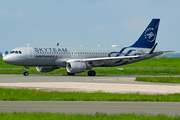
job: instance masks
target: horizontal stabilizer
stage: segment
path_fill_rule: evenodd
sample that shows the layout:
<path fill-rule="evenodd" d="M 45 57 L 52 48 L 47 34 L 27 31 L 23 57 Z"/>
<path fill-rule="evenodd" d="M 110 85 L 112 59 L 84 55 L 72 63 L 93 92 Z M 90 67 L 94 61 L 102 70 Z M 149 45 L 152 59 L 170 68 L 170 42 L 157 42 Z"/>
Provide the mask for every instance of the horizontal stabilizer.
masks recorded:
<path fill-rule="evenodd" d="M 176 52 L 174 51 L 158 51 L 156 52 L 152 52 L 150 55 L 150 53 L 145 55 L 141 55 L 138 57 L 149 57 L 150 58 L 151 57 L 158 56 L 164 53 L 171 52 Z M 151 52 L 151 51 L 150 50 L 150 52 Z"/>
<path fill-rule="evenodd" d="M 153 52 L 156 53 L 163 53 L 161 54 L 171 52 L 176 52 L 174 51 L 159 51 L 157 52 Z"/>

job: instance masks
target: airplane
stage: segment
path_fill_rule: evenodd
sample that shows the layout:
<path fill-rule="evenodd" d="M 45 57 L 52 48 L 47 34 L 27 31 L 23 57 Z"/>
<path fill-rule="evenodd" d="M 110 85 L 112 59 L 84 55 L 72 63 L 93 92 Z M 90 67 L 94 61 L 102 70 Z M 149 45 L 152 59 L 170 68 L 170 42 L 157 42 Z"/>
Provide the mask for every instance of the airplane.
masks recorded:
<path fill-rule="evenodd" d="M 88 72 L 88 76 L 95 76 L 97 72 L 93 71 L 93 67 L 109 67 L 125 65 L 144 60 L 160 55 L 166 52 L 174 52 L 172 51 L 155 51 L 155 49 L 157 45 L 156 40 L 160 19 L 152 19 L 148 26 L 147 27 L 136 42 L 132 45 L 127 47 L 108 47 L 110 48 L 104 47 L 66 47 L 54 46 L 56 47 L 50 46 L 32 46 L 20 47 L 13 49 L 10 53 L 3 57 L 3 61 L 8 64 L 20 66 L 24 66 L 25 68 L 24 76 L 28 76 L 28 72 L 29 66 L 36 66 L 37 71 L 40 72 L 48 72 L 56 70 L 54 69 L 59 69 L 62 67 L 66 67 L 67 73 L 68 75 L 72 76 L 78 73 L 85 72 L 83 71 L 89 70 Z"/>

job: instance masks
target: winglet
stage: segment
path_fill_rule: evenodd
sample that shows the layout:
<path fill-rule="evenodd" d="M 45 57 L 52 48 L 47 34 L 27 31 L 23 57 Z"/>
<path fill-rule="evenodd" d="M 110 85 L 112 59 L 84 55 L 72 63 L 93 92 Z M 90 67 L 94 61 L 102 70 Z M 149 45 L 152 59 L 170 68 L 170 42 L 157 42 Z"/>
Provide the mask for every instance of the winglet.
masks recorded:
<path fill-rule="evenodd" d="M 150 52 L 148 53 L 151 54 L 154 52 L 154 51 L 158 43 L 156 43 L 152 48 Z"/>

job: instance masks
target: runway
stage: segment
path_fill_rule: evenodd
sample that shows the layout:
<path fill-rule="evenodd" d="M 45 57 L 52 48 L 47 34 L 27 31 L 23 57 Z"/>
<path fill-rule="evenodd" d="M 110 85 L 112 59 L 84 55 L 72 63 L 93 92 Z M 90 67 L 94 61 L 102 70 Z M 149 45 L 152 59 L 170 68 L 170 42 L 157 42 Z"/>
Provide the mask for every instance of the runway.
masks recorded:
<path fill-rule="evenodd" d="M 175 115 L 180 115 L 180 104 L 177 102 L 105 102 L 79 101 L 0 101 L 0 112 L 47 112 L 56 113 L 75 114 L 91 114 L 102 113 L 111 114 L 130 113 L 144 114 L 150 115 L 165 114 L 170 116 Z"/>
<path fill-rule="evenodd" d="M 180 84 L 173 83 L 157 83 L 143 82 L 139 82 L 135 81 L 136 76 L 97 76 L 93 77 L 85 76 L 66 76 L 36 75 L 25 76 L 19 75 L 0 75 L 0 87 L 21 88 L 33 88 L 39 90 L 45 90 L 52 91 L 50 90 L 65 91 L 79 91 L 92 92 L 99 91 L 117 93 L 138 93 L 136 92 L 143 94 L 163 94 L 180 93 Z"/>

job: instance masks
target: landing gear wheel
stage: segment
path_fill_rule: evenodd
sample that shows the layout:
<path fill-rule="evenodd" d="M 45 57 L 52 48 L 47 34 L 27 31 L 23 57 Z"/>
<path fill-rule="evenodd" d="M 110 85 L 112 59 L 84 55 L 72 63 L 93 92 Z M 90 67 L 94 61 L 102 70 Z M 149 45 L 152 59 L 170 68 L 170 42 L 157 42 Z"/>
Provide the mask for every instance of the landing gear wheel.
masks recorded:
<path fill-rule="evenodd" d="M 95 76 L 96 74 L 96 72 L 94 71 L 88 71 L 88 76 Z"/>
<path fill-rule="evenodd" d="M 75 74 L 76 73 L 71 73 L 67 72 L 68 75 L 70 76 L 74 76 Z"/>
<path fill-rule="evenodd" d="M 25 68 L 25 72 L 23 74 L 24 76 L 28 76 L 30 74 L 28 72 L 29 66 L 24 66 Z"/>
<path fill-rule="evenodd" d="M 24 72 L 23 74 L 24 76 L 28 76 L 28 72 Z"/>

